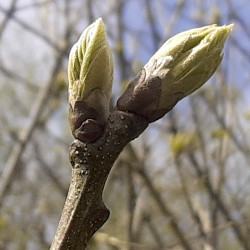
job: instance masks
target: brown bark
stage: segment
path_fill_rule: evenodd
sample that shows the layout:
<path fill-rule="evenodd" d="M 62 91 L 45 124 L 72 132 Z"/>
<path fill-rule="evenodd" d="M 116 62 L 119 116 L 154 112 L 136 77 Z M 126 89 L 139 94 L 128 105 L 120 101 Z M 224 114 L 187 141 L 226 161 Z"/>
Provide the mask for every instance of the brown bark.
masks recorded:
<path fill-rule="evenodd" d="M 102 200 L 103 189 L 109 173 L 116 159 L 126 144 L 141 134 L 148 125 L 147 120 L 140 116 L 126 112 L 115 110 L 110 115 L 107 122 L 105 131 L 102 137 L 94 143 L 90 144 L 86 144 L 78 140 L 74 141 L 70 149 L 70 160 L 73 167 L 72 174 L 72 179 L 60 222 L 57 231 L 55 238 L 50 249 L 85 249 L 87 243 L 95 232 L 105 223 L 109 216 L 109 211 L 105 206 Z"/>

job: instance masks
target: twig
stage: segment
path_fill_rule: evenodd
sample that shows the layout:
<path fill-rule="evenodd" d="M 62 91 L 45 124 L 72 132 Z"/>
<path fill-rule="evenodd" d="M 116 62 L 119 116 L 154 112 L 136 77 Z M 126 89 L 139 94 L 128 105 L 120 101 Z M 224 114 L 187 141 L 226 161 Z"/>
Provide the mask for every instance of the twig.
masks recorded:
<path fill-rule="evenodd" d="M 109 216 L 109 211 L 103 203 L 102 198 L 103 189 L 110 170 L 118 156 L 126 144 L 141 134 L 148 125 L 148 123 L 145 119 L 134 114 L 115 110 L 110 114 L 104 135 L 96 143 L 88 144 L 83 143 L 76 139 L 71 146 L 70 153 L 70 159 L 73 167 L 72 174 L 72 179 L 60 222 L 57 231 L 55 238 L 50 249 L 56 250 L 76 249 L 75 250 L 85 249 L 87 243 L 94 233 L 105 223 Z"/>

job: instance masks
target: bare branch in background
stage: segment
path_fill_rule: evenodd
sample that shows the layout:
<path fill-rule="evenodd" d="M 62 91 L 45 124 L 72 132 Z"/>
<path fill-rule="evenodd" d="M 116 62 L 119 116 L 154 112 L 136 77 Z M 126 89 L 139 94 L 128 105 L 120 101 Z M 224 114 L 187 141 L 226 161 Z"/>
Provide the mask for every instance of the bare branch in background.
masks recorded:
<path fill-rule="evenodd" d="M 94 20 L 93 9 L 92 11 L 93 6 L 91 5 L 93 5 L 93 1 L 89 0 L 87 0 L 86 3 L 87 7 L 87 11 L 88 15 L 87 19 L 89 23 L 92 23 Z"/>
<path fill-rule="evenodd" d="M 35 36 L 40 38 L 50 46 L 56 50 L 56 51 L 60 52 L 61 50 L 60 46 L 49 38 L 49 37 L 39 31 L 23 21 L 17 17 L 13 14 L 11 16 L 11 20 L 13 20 L 14 21 L 24 29 L 35 35 Z M 1 5 L 0 7 L 0 11 L 8 15 L 8 13 Z M 65 50 L 65 55 L 67 55 L 66 52 Z"/>
<path fill-rule="evenodd" d="M 38 97 L 32 108 L 30 118 L 30 122 L 28 127 L 24 130 L 20 136 L 19 141 L 15 143 L 14 147 L 11 152 L 9 156 L 6 164 L 0 178 L 0 204 L 2 203 L 4 196 L 9 185 L 12 180 L 12 177 L 21 156 L 24 150 L 30 139 L 41 114 L 43 108 L 46 102 L 52 85 L 56 81 L 57 76 L 60 71 L 63 59 L 64 60 L 65 48 L 58 57 L 55 63 L 54 68 L 52 72 L 51 78 L 46 85 L 42 87 L 38 95 Z"/>
<path fill-rule="evenodd" d="M 0 64 L 0 70 L 5 76 L 14 80 L 20 83 L 24 83 L 31 91 L 36 91 L 39 89 L 36 86 L 27 79 L 25 79 L 21 76 L 16 73 L 17 72 L 11 71 L 7 68 Z"/>
<path fill-rule="evenodd" d="M 0 26 L 0 40 L 1 40 L 3 33 L 7 26 L 7 23 L 11 20 L 12 16 L 15 11 L 15 7 L 16 7 L 17 0 L 12 0 L 9 10 L 7 11 L 5 17 Z"/>
<path fill-rule="evenodd" d="M 37 8 L 42 7 L 48 4 L 50 4 L 54 1 L 50 0 L 44 0 L 42 1 L 33 3 L 25 5 L 18 6 L 16 9 L 16 10 L 20 11 L 32 8 Z"/>
<path fill-rule="evenodd" d="M 60 73 L 64 58 L 68 51 L 69 47 L 68 41 L 70 36 L 70 26 L 68 25 L 65 30 L 65 35 L 64 39 L 66 43 L 64 48 L 61 49 L 54 63 L 54 66 L 51 73 L 50 79 L 40 90 L 37 99 L 34 103 L 31 110 L 30 116 L 30 120 L 29 124 L 22 132 L 19 137 L 19 140 L 15 144 L 8 158 L 7 162 L 0 178 L 0 204 L 2 204 L 3 199 L 7 189 L 12 181 L 12 177 L 14 173 L 18 163 L 26 147 L 30 140 L 38 122 L 41 116 L 42 111 L 47 101 L 50 94 L 51 89 L 57 78 L 59 73 Z"/>
<path fill-rule="evenodd" d="M 42 155 L 39 151 L 39 145 L 35 145 L 35 157 L 41 167 L 41 169 L 51 180 L 55 185 L 60 193 L 61 193 L 63 197 L 66 197 L 68 191 L 66 187 L 61 182 L 59 178 L 45 161 L 41 155 Z"/>
<path fill-rule="evenodd" d="M 134 164 L 138 166 L 139 163 L 139 167 L 133 167 L 133 164 L 129 163 L 128 162 L 129 168 L 133 169 L 142 179 L 146 189 L 147 187 L 148 191 L 156 203 L 163 214 L 168 220 L 174 233 L 180 242 L 184 249 L 193 249 L 185 237 L 177 222 L 177 219 L 173 212 L 170 209 L 166 203 L 164 203 L 160 195 L 157 191 L 145 170 L 144 171 L 143 166 L 140 166 L 140 163 L 138 158 L 132 146 L 128 145 L 127 149 L 129 150 L 130 154 L 130 158 L 134 160 Z"/>
<path fill-rule="evenodd" d="M 204 101 L 214 115 L 216 119 L 222 128 L 227 132 L 234 144 L 238 149 L 244 156 L 249 163 L 250 161 L 249 149 L 248 145 L 243 145 L 241 141 L 240 141 L 238 137 L 235 133 L 236 132 L 229 127 L 228 127 L 223 117 L 220 116 L 217 109 L 210 104 L 203 96 L 201 96 L 203 101 Z"/>

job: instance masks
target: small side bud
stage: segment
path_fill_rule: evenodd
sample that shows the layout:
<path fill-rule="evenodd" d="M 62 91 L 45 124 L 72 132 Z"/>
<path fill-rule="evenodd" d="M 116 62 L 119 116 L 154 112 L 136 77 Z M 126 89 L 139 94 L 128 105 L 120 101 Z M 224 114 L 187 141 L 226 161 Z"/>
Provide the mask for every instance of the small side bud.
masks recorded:
<path fill-rule="evenodd" d="M 70 108 L 69 121 L 73 134 L 76 138 L 86 142 L 92 142 L 98 139 L 102 134 L 109 111 L 109 104 L 113 81 L 113 62 L 111 50 L 108 43 L 104 26 L 102 19 L 100 18 L 86 28 L 76 44 L 72 47 L 69 58 L 68 70 L 69 86 L 69 98 Z M 87 122 L 87 124 L 82 123 Z"/>
<path fill-rule="evenodd" d="M 151 122 L 157 120 L 174 107 L 179 100 L 192 93 L 203 85 L 213 74 L 220 64 L 223 58 L 222 52 L 224 45 L 232 30 L 233 25 L 217 27 L 216 25 L 211 25 L 205 27 L 193 29 L 179 34 L 171 38 L 158 50 L 144 67 L 141 72 L 137 80 L 133 81 L 125 92 L 118 101 L 117 105 L 120 110 L 133 112 L 145 116 Z M 150 102 L 146 101 L 150 98 Z"/>

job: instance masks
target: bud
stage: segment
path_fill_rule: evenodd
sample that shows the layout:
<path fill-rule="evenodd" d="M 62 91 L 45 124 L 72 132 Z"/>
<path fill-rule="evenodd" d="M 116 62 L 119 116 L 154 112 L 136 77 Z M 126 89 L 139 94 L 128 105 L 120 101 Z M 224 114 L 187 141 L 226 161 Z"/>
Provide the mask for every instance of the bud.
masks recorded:
<path fill-rule="evenodd" d="M 190 94 L 202 86 L 213 74 L 220 64 L 223 58 L 222 50 L 227 39 L 232 29 L 233 25 L 217 27 L 216 25 L 211 25 L 205 27 L 193 29 L 179 34 L 170 39 L 158 50 L 144 67 L 139 76 L 135 81 L 131 83 L 127 90 L 119 100 L 117 105 L 119 109 L 134 112 L 144 116 L 151 122 L 157 120 L 174 107 L 177 102 L 184 97 Z M 150 99 L 151 101 L 144 101 Z"/>
<path fill-rule="evenodd" d="M 92 24 L 86 28 L 76 44 L 72 47 L 69 58 L 68 70 L 69 86 L 69 100 L 70 106 L 69 121 L 74 137 L 83 141 L 90 142 L 94 141 L 101 136 L 109 111 L 109 104 L 112 87 L 113 77 L 113 62 L 112 55 L 106 36 L 106 34 L 103 22 L 101 17 Z"/>
<path fill-rule="evenodd" d="M 166 95 L 178 92 L 182 92 L 186 96 L 190 94 L 203 85 L 213 74 L 220 64 L 223 58 L 222 50 L 227 39 L 232 30 L 233 25 L 217 27 L 216 25 L 212 25 L 201 28 L 194 29 L 178 34 L 164 44 L 150 60 L 149 63 L 145 66 L 146 72 L 151 63 L 155 63 L 160 66 L 157 67 L 158 75 L 163 81 L 162 85 L 163 89 L 162 94 L 162 99 Z M 169 83 L 169 79 L 171 79 L 171 86 Z"/>
<path fill-rule="evenodd" d="M 76 44 L 72 47 L 69 58 L 68 72 L 69 84 L 69 101 L 74 109 L 75 102 L 84 100 L 88 97 L 92 90 L 97 89 L 102 91 L 108 102 L 110 98 L 112 88 L 113 76 L 113 62 L 112 55 L 106 36 L 106 34 L 103 22 L 101 18 L 98 18 L 94 23 L 87 27 Z"/>

